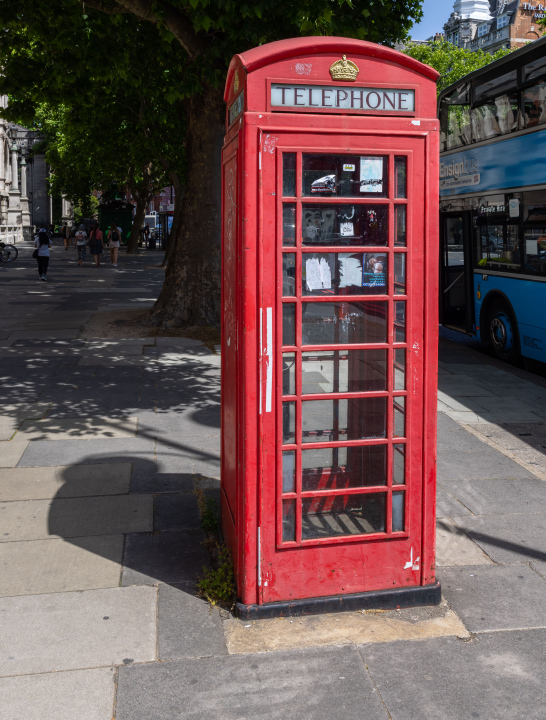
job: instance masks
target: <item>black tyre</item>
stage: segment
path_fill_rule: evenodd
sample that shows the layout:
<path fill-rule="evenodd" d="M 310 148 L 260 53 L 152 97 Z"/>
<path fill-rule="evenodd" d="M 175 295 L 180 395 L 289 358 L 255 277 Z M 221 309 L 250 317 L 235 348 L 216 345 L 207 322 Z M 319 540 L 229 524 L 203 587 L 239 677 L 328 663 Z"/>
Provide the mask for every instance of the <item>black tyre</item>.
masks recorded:
<path fill-rule="evenodd" d="M 0 247 L 1 258 L 3 262 L 11 262 L 15 260 L 18 256 L 18 249 L 13 245 L 5 244 L 1 249 Z"/>
<path fill-rule="evenodd" d="M 512 309 L 506 302 L 500 301 L 496 301 L 489 310 L 487 320 L 486 338 L 492 349 L 496 357 L 510 363 L 515 363 L 519 360 L 520 354 L 519 338 L 516 319 Z"/>

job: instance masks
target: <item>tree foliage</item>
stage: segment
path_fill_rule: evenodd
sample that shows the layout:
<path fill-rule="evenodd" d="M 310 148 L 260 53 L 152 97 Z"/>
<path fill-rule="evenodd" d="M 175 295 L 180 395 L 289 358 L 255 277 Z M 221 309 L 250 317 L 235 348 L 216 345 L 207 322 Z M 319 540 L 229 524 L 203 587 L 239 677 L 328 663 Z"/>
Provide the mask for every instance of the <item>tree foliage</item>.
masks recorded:
<path fill-rule="evenodd" d="M 444 40 L 426 44 L 415 44 L 409 43 L 403 51 L 415 59 L 436 69 L 440 74 L 437 87 L 439 93 L 447 87 L 456 82 L 468 74 L 487 65 L 492 62 L 510 54 L 511 50 L 502 49 L 493 54 L 489 54 L 481 50 L 475 52 L 458 47 Z"/>
<path fill-rule="evenodd" d="M 0 61 L 5 76 L 0 81 L 0 92 L 7 92 L 14 101 L 12 111 L 20 121 L 33 114 L 37 100 L 80 110 L 89 108 L 87 86 L 94 88 L 95 100 L 107 113 L 110 106 L 102 101 L 110 96 L 119 110 L 121 86 L 127 87 L 126 96 L 146 100 L 150 92 L 156 99 L 154 121 L 159 129 L 148 133 L 148 138 L 172 138 L 170 149 L 153 153 L 170 175 L 172 154 L 178 138 L 185 150 L 181 159 L 187 181 L 183 206 L 175 217 L 178 229 L 164 288 L 152 312 L 157 321 L 172 324 L 219 324 L 219 265 L 220 201 L 219 184 L 212 176 L 218 173 L 225 108 L 221 94 L 230 57 L 257 45 L 296 36 L 331 35 L 350 37 L 391 45 L 406 38 L 414 22 L 422 18 L 421 0 L 303 0 L 295 4 L 290 0 L 244 2 L 235 0 L 83 0 L 2 0 L 0 7 Z M 161 120 L 163 110 L 178 106 L 185 121 Z M 143 132 L 151 128 L 148 103 L 139 127 Z M 131 153 L 132 147 L 120 145 L 120 152 Z"/>

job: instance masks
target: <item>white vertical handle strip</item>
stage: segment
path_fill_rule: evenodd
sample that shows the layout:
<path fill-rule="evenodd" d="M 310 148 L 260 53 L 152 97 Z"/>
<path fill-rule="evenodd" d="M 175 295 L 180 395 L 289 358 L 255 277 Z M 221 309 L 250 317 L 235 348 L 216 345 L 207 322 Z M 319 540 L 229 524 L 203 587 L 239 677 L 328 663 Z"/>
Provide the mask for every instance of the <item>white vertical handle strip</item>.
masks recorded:
<path fill-rule="evenodd" d="M 272 408 L 272 396 L 273 374 L 273 329 L 272 308 L 268 307 L 266 310 L 266 405 L 265 412 L 271 412 Z"/>
<path fill-rule="evenodd" d="M 263 365 L 263 308 L 260 308 L 259 336 L 259 414 L 262 415 L 262 399 L 263 391 L 262 387 L 263 383 L 262 371 Z"/>
<path fill-rule="evenodd" d="M 259 526 L 257 529 L 257 581 L 259 588 L 262 584 L 261 569 L 261 529 Z"/>

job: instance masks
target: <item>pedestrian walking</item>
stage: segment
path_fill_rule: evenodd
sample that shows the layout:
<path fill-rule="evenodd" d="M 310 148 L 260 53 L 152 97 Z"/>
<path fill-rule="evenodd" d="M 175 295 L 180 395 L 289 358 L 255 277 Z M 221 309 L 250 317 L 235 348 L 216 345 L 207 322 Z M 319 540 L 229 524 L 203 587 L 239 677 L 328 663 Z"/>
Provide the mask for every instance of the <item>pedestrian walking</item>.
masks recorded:
<path fill-rule="evenodd" d="M 85 261 L 86 250 L 87 234 L 85 230 L 85 225 L 81 224 L 78 229 L 75 236 L 77 253 L 78 253 L 78 265 L 82 266 L 84 259 Z"/>
<path fill-rule="evenodd" d="M 32 256 L 37 259 L 39 280 L 46 281 L 46 276 L 48 268 L 50 254 L 51 242 L 49 235 L 45 228 L 41 228 L 35 238 L 34 243 L 35 250 Z"/>
<path fill-rule="evenodd" d="M 100 257 L 103 252 L 103 234 L 98 224 L 94 224 L 92 228 L 90 234 L 89 244 L 90 250 L 94 257 L 96 267 L 100 267 Z"/>
<path fill-rule="evenodd" d="M 117 267 L 117 262 L 122 230 L 117 224 L 117 219 L 115 219 L 109 230 L 108 235 L 109 246 L 111 255 L 111 264 L 115 267 Z"/>
<path fill-rule="evenodd" d="M 69 239 L 70 235 L 69 234 L 70 232 L 68 224 L 65 222 L 62 227 L 61 230 L 61 234 L 63 239 L 65 250 L 68 250 L 69 246 Z"/>

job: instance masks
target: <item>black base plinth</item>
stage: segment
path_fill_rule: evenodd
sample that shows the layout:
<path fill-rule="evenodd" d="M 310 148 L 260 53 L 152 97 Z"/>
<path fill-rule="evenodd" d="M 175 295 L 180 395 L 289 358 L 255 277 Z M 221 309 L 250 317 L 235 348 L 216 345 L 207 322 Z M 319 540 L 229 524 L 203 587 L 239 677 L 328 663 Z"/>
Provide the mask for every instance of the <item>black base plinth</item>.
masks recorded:
<path fill-rule="evenodd" d="M 338 612 L 347 612 L 359 610 L 376 609 L 386 610 L 422 606 L 438 605 L 441 600 L 441 591 L 440 582 L 432 585 L 342 595 L 269 603 L 260 605 L 256 604 L 247 605 L 237 602 L 235 606 L 235 615 L 244 620 L 251 620 L 284 617 L 289 617 Z"/>

